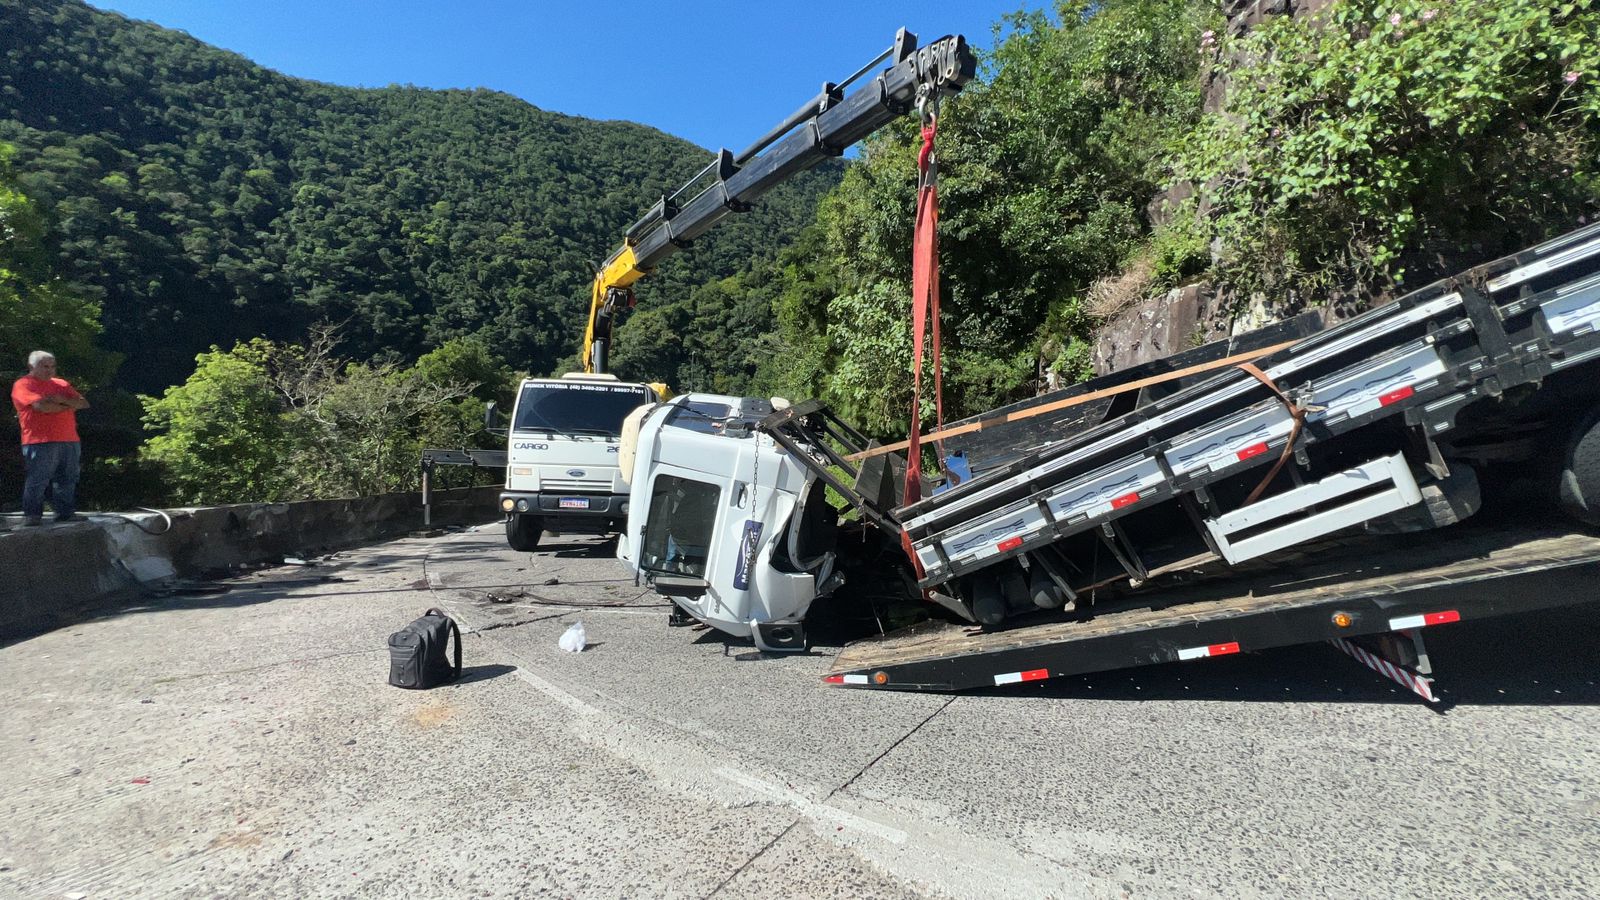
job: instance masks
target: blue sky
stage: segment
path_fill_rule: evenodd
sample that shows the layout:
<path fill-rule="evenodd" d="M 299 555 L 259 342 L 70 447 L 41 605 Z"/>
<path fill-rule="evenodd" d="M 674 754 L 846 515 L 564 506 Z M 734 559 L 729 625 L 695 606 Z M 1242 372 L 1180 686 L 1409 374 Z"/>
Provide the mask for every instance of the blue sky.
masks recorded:
<path fill-rule="evenodd" d="M 711 148 L 741 149 L 816 93 L 823 80 L 842 80 L 890 44 L 897 28 L 905 26 L 925 41 L 958 32 L 980 48 L 992 45 L 991 26 L 1011 10 L 1047 6 L 1046 0 L 818 0 L 778 3 L 695 0 L 555 2 L 536 0 L 93 0 L 92 5 L 179 30 L 289 75 L 354 86 L 486 87 L 511 93 L 547 110 L 589 117 L 638 121 Z"/>

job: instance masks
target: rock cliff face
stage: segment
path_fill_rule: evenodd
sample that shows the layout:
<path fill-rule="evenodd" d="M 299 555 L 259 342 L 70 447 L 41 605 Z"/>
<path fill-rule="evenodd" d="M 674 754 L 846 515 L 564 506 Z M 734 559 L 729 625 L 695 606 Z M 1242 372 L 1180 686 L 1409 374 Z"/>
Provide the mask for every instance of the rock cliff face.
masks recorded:
<path fill-rule="evenodd" d="M 1096 376 L 1154 360 L 1214 340 L 1248 331 L 1299 310 L 1275 309 L 1260 298 L 1249 301 L 1218 291 L 1207 283 L 1182 286 L 1160 296 L 1143 299 L 1110 317 L 1099 332 L 1091 361 Z M 1230 33 L 1241 34 L 1276 16 L 1308 17 L 1332 4 L 1333 0 L 1223 0 L 1223 9 Z M 1193 185 L 1180 182 L 1153 199 L 1147 210 L 1153 225 L 1164 224 L 1178 204 L 1194 194 Z M 1213 66 L 1206 83 L 1204 107 L 1209 113 L 1220 109 L 1229 87 L 1228 67 L 1225 63 Z"/>
<path fill-rule="evenodd" d="M 1228 20 L 1228 29 L 1235 34 L 1242 33 L 1276 15 L 1309 16 L 1332 4 L 1333 0 L 1223 0 L 1223 10 Z"/>

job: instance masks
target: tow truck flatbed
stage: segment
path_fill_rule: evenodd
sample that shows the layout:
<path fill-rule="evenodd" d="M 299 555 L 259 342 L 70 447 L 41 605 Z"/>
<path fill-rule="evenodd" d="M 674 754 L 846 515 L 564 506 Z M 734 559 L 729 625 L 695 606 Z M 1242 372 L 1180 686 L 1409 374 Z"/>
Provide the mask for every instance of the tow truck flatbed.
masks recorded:
<path fill-rule="evenodd" d="M 1347 643 L 1382 659 L 1389 654 L 1350 639 L 1578 603 L 1593 599 L 1600 584 L 1600 536 L 1548 523 L 1511 524 L 1472 521 L 1438 531 L 1411 535 L 1366 535 L 1323 542 L 1253 567 L 1213 573 L 1179 570 L 1156 576 L 1138 592 L 1096 602 L 1084 612 L 1040 613 L 1002 630 L 984 630 L 937 620 L 844 647 L 825 680 L 841 686 L 897 690 L 952 691 L 1281 647 L 1321 639 Z M 1399 682 L 1432 700 L 1426 662 L 1413 659 L 1383 663 L 1400 669 Z"/>

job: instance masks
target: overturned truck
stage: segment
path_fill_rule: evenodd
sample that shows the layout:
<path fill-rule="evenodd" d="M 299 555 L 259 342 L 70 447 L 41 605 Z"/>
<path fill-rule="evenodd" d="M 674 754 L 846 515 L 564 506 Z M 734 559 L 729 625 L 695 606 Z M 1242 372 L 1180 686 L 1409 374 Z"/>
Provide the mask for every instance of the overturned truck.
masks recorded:
<path fill-rule="evenodd" d="M 904 456 L 882 451 L 821 404 L 693 394 L 638 411 L 624 444 L 633 514 L 618 553 L 674 605 L 677 620 L 696 619 L 770 650 L 802 650 L 811 601 L 839 590 L 863 560 L 904 566 L 906 593 L 932 602 L 940 615 L 919 627 L 846 646 L 828 681 L 867 688 L 949 690 L 1328 640 L 1380 673 L 1433 700 L 1422 627 L 1591 599 L 1600 558 L 1600 452 L 1600 226 L 1592 226 L 1445 279 L 1327 329 L 1308 316 L 953 424 L 941 441 L 952 475 L 915 503 L 900 502 Z"/>

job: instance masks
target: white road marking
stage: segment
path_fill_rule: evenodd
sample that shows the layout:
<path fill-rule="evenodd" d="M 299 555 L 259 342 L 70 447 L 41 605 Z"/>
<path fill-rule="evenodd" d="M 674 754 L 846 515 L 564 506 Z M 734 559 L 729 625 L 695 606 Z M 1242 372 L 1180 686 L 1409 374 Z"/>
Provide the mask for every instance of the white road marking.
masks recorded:
<path fill-rule="evenodd" d="M 771 783 L 735 769 L 724 767 L 715 771 L 719 776 L 796 809 L 803 815 L 814 820 L 823 820 L 875 836 L 894 844 L 904 844 L 908 838 L 905 832 L 849 813 L 827 804 L 815 802 L 794 791 Z"/>
<path fill-rule="evenodd" d="M 516 677 L 575 713 L 586 716 L 597 716 L 600 711 L 596 708 L 550 682 L 531 673 L 520 664 L 512 671 Z"/>

